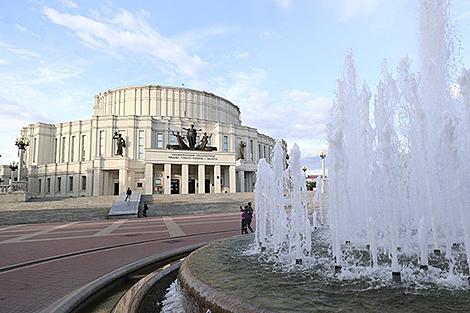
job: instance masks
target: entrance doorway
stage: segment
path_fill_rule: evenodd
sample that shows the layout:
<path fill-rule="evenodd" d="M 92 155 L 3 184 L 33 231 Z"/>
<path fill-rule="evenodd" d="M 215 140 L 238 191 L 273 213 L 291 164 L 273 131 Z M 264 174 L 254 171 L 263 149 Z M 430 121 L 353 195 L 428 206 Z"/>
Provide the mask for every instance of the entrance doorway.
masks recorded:
<path fill-rule="evenodd" d="M 179 191 L 179 180 L 177 179 L 171 179 L 171 194 L 177 194 L 181 193 Z"/>
<path fill-rule="evenodd" d="M 114 182 L 114 193 L 112 194 L 116 195 L 119 195 L 119 182 Z"/>
<path fill-rule="evenodd" d="M 205 182 L 205 193 L 210 193 L 211 191 L 211 184 L 210 179 L 206 179 Z"/>
<path fill-rule="evenodd" d="M 195 193 L 196 188 L 195 188 L 196 186 L 195 179 L 189 179 L 188 182 L 188 193 L 193 194 Z"/>

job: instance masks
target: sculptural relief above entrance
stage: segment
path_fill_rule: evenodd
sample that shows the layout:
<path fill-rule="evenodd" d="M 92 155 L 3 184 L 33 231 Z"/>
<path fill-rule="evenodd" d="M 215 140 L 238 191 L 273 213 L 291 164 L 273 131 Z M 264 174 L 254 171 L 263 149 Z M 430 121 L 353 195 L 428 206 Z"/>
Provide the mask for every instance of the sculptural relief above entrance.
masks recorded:
<path fill-rule="evenodd" d="M 176 133 L 171 129 L 171 135 L 175 136 L 177 144 L 168 144 L 166 149 L 175 150 L 187 150 L 210 151 L 217 151 L 217 147 L 210 146 L 208 145 L 209 141 L 213 134 L 208 135 L 205 131 L 198 144 L 197 141 L 197 132 L 203 129 L 196 129 L 192 123 L 189 128 L 183 128 L 186 132 L 186 136 L 183 136 L 178 130 Z"/>

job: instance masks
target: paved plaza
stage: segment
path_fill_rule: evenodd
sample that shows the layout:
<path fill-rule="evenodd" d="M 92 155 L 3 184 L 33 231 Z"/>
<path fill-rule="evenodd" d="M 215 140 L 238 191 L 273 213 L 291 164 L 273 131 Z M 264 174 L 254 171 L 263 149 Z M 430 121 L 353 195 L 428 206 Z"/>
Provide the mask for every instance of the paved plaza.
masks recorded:
<path fill-rule="evenodd" d="M 156 217 L 126 220 L 78 221 L 63 223 L 33 224 L 23 224 L 0 226 L 0 290 L 0 313 L 36 312 L 78 288 L 120 267 L 142 258 L 192 244 L 231 236 L 239 234 L 239 212 L 234 213 L 208 214 Z"/>

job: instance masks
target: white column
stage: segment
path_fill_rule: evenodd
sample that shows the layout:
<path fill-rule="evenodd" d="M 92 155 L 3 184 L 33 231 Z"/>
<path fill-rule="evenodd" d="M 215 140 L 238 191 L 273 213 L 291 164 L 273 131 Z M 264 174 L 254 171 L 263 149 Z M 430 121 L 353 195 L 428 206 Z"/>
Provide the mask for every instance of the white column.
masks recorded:
<path fill-rule="evenodd" d="M 198 193 L 205 193 L 205 165 L 200 165 L 202 164 L 198 165 Z"/>
<path fill-rule="evenodd" d="M 164 194 L 171 194 L 171 164 L 164 164 Z"/>
<path fill-rule="evenodd" d="M 214 168 L 214 192 L 217 193 L 221 193 L 221 166 L 219 165 L 215 165 Z"/>
<path fill-rule="evenodd" d="M 240 180 L 238 180 L 240 184 L 239 188 L 240 192 L 245 192 L 245 172 L 241 170 L 240 169 L 238 173 L 239 179 Z"/>
<path fill-rule="evenodd" d="M 120 169 L 119 172 L 119 192 L 121 193 L 126 192 L 127 188 L 127 187 L 131 187 L 128 183 L 128 171 L 125 169 Z"/>
<path fill-rule="evenodd" d="M 189 172 L 189 165 L 187 164 L 182 164 L 182 178 L 181 187 L 182 185 L 181 192 L 183 194 L 188 194 L 188 190 Z"/>
<path fill-rule="evenodd" d="M 93 196 L 97 196 L 102 195 L 101 191 L 102 189 L 103 177 L 102 170 L 94 170 L 93 177 Z M 62 181 L 61 192 L 59 193 L 64 193 L 65 187 L 66 189 L 66 184 Z M 61 180 L 62 180 L 66 177 L 62 176 Z"/>
<path fill-rule="evenodd" d="M 153 163 L 146 163 L 145 166 L 145 170 L 144 177 L 145 181 L 144 182 L 144 194 L 147 195 L 152 195 L 153 193 Z"/>
<path fill-rule="evenodd" d="M 235 193 L 236 191 L 236 169 L 234 165 L 233 165 L 229 167 L 229 179 L 230 191 L 231 193 Z"/>

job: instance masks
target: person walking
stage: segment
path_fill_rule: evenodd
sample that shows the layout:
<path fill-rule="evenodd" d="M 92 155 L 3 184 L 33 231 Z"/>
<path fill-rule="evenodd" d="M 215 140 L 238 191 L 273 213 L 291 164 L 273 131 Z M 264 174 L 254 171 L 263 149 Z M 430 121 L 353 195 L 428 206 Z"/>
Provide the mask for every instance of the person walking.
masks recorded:
<path fill-rule="evenodd" d="M 248 234 L 246 223 L 247 219 L 247 214 L 245 210 L 242 206 L 240 206 L 241 218 L 241 234 Z"/>
<path fill-rule="evenodd" d="M 252 233 L 254 232 L 251 226 L 253 216 L 253 212 L 252 203 L 250 202 L 249 201 L 247 206 L 245 206 L 246 220 L 246 226 L 251 232 Z M 248 234 L 248 231 L 247 232 Z"/>
<path fill-rule="evenodd" d="M 147 217 L 147 212 L 149 208 L 147 202 L 144 202 L 144 204 L 142 214 L 143 217 Z"/>
<path fill-rule="evenodd" d="M 131 195 L 132 195 L 132 191 L 131 191 L 130 187 L 128 187 L 126 193 L 125 201 L 130 201 Z"/>

